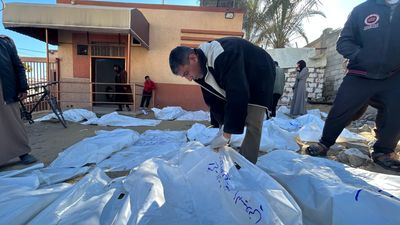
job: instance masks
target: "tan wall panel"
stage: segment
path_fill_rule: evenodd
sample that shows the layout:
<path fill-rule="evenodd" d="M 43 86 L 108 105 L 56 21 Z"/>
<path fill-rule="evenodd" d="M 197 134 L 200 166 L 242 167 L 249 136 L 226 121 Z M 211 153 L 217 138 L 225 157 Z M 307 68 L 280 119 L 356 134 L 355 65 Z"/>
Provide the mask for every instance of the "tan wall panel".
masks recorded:
<path fill-rule="evenodd" d="M 63 31 L 59 31 L 59 41 L 60 43 L 58 47 L 58 55 L 60 59 L 60 74 L 62 78 L 73 78 L 73 51 L 72 38 L 72 34 L 71 32 Z"/>
<path fill-rule="evenodd" d="M 66 78 L 62 79 L 60 84 L 61 98 L 61 107 L 64 108 L 68 108 L 72 107 L 77 108 L 84 108 L 89 109 L 91 106 L 90 102 L 91 100 L 90 87 L 89 80 L 87 79 L 77 78 L 67 79 L 69 78 Z M 78 93 L 72 93 L 74 92 L 80 92 Z"/>
<path fill-rule="evenodd" d="M 179 84 L 173 84 L 160 83 L 156 84 L 157 88 L 155 94 L 155 105 L 160 108 L 168 106 L 180 106 L 186 110 L 204 110 L 208 111 L 208 108 L 203 99 L 200 87 L 199 86 Z M 140 102 L 137 103 L 140 104 Z"/>
<path fill-rule="evenodd" d="M 169 54 L 172 49 L 182 43 L 181 36 L 186 34 L 181 34 L 181 29 L 193 29 L 240 32 L 242 29 L 243 14 L 237 12 L 234 19 L 224 19 L 225 13 L 221 12 L 212 12 L 184 11 L 144 9 L 140 9 L 150 24 L 150 49 L 147 50 L 142 47 L 132 47 L 131 60 L 131 81 L 136 82 L 142 82 L 145 74 L 150 76 L 157 82 L 168 83 L 193 84 L 179 77 L 173 76 L 170 70 L 168 60 Z M 206 37 L 210 35 L 203 35 Z"/>

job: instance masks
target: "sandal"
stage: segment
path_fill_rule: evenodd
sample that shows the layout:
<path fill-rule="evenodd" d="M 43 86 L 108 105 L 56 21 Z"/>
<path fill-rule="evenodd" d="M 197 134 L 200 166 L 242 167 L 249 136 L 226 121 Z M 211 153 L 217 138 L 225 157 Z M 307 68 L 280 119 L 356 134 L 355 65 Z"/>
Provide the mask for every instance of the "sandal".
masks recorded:
<path fill-rule="evenodd" d="M 311 145 L 306 149 L 306 153 L 312 156 L 327 156 L 327 151 L 328 153 L 329 148 L 328 148 L 324 145 L 320 143 L 315 144 Z"/>
<path fill-rule="evenodd" d="M 372 158 L 375 163 L 388 170 L 397 171 L 395 172 L 400 172 L 400 161 L 392 158 L 390 152 L 389 154 L 381 153 L 374 153 L 376 152 L 372 153 Z"/>

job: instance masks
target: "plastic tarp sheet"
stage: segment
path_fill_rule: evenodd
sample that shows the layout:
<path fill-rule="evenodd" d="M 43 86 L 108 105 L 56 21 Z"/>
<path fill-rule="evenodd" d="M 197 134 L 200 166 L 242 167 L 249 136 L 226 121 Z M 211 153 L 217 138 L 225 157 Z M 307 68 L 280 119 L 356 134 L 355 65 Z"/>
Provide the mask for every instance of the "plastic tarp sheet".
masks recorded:
<path fill-rule="evenodd" d="M 167 143 L 160 145 L 136 146 L 137 145 L 131 146 L 126 148 L 121 151 L 114 154 L 109 158 L 99 163 L 98 166 L 106 171 L 128 171 L 144 162 L 149 159 L 155 157 L 161 157 L 179 149 L 182 143 L 177 142 L 173 143 Z"/>
<path fill-rule="evenodd" d="M 124 187 L 130 195 L 120 204 L 120 208 L 114 220 L 114 224 L 163 225 L 167 220 L 169 224 L 212 224 L 216 225 L 237 224 L 297 224 L 302 224 L 301 210 L 291 196 L 273 179 L 233 150 L 228 148 L 224 151 L 217 153 L 197 142 L 192 142 L 176 152 L 160 158 L 152 158 L 134 169 L 124 182 Z M 235 166 L 240 164 L 240 170 Z"/>
<path fill-rule="evenodd" d="M 27 191 L 22 191 L 16 194 L 12 195 L 5 196 L 0 199 L 0 218 L 1 224 L 14 225 L 25 225 L 39 213 L 55 200 L 58 196 L 68 189 L 72 185 L 66 184 L 61 184 L 42 189 Z M 47 222 L 42 224 L 48 224 Z"/>
<path fill-rule="evenodd" d="M 136 145 L 160 145 L 170 143 L 185 143 L 187 140 L 186 135 L 186 131 L 171 131 L 151 130 L 147 130 L 141 134 L 138 140 L 135 144 Z"/>
<path fill-rule="evenodd" d="M 170 152 L 177 151 L 186 141 L 186 131 L 170 131 L 152 130 L 148 130 L 141 134 L 139 140 L 132 146 L 130 146 L 114 154 L 109 158 L 105 160 L 98 164 L 98 166 L 106 171 L 126 171 L 131 169 L 137 166 L 147 160 L 154 157 L 160 157 L 169 154 Z"/>
<path fill-rule="evenodd" d="M 323 127 L 325 122 L 322 120 L 320 115 L 317 116 L 314 112 L 313 114 L 308 114 L 298 117 L 295 119 L 290 119 L 279 117 L 274 117 L 271 121 L 281 128 L 287 131 L 291 132 L 300 138 L 300 140 L 307 142 L 318 142 L 322 134 Z M 340 142 L 364 141 L 367 140 L 363 137 L 346 129 L 345 128 L 340 135 L 337 141 Z"/>
<path fill-rule="evenodd" d="M 73 178 L 87 173 L 90 169 L 89 167 L 73 168 L 42 168 L 44 167 L 43 162 L 20 170 L 8 171 L 8 173 L 4 173 L 3 176 L 0 175 L 1 178 L 10 177 L 22 177 L 28 179 L 30 175 L 34 181 L 37 177 L 39 180 L 40 186 L 50 185 L 62 182 Z"/>
<path fill-rule="evenodd" d="M 289 151 L 275 151 L 259 158 L 257 165 L 273 177 L 288 190 L 302 209 L 305 224 L 315 225 L 324 224 L 329 225 L 358 224 L 375 225 L 373 224 L 387 225 L 400 224 L 400 216 L 398 215 L 400 211 L 400 177 L 391 175 L 380 174 L 349 167 L 345 165 L 334 161 L 321 158 L 297 154 Z"/>
<path fill-rule="evenodd" d="M 0 177 L 8 177 L 17 176 L 17 175 L 32 171 L 33 170 L 39 169 L 44 167 L 44 164 L 42 163 L 38 163 L 31 166 L 18 170 L 6 171 L 0 172 Z"/>
<path fill-rule="evenodd" d="M 62 194 L 28 223 L 30 225 L 41 225 L 46 224 L 51 225 L 55 224 L 59 225 L 63 224 L 68 225 L 73 224 L 75 225 L 80 224 L 84 225 L 89 224 L 100 224 L 100 217 L 105 206 L 112 196 L 115 190 L 109 186 L 110 180 L 100 169 L 96 168 L 77 183 Z"/>
<path fill-rule="evenodd" d="M 266 152 L 279 149 L 280 150 L 291 150 L 296 151 L 300 149 L 298 145 L 295 140 L 296 135 L 282 129 L 269 120 L 263 122 L 263 127 L 260 145 L 260 150 Z M 188 130 L 187 135 L 189 140 L 194 141 L 198 141 L 205 145 L 208 145 L 216 135 L 218 132 L 218 128 L 207 128 L 205 125 L 196 123 Z M 244 139 L 244 135 L 246 131 L 244 131 L 244 134 L 238 135 L 232 135 L 230 144 L 235 147 L 239 147 Z"/>
<path fill-rule="evenodd" d="M 152 108 L 152 112 L 153 111 L 156 118 L 162 120 L 169 120 L 188 121 L 210 121 L 210 113 L 201 110 L 197 111 L 187 111 L 183 109 L 180 107 L 175 106 L 171 106 L 169 107 L 165 107 L 161 109 L 156 108 Z"/>
<path fill-rule="evenodd" d="M 59 183 L 85 174 L 89 171 L 90 167 L 81 167 L 79 168 L 45 168 L 32 171 L 32 174 L 36 175 L 39 179 L 41 186 L 44 185 L 50 185 Z"/>
<path fill-rule="evenodd" d="M 84 109 L 70 109 L 65 111 L 64 110 L 63 115 L 65 120 L 73 122 L 79 122 L 85 120 L 90 120 L 98 117 L 96 115 L 94 112 Z M 34 121 L 47 121 L 53 119 L 57 119 L 56 115 L 53 113 L 52 113 L 37 119 Z"/>
<path fill-rule="evenodd" d="M 210 114 L 211 113 L 200 110 L 198 111 L 185 111 L 185 113 L 177 118 L 176 120 L 181 121 L 210 121 Z"/>
<path fill-rule="evenodd" d="M 57 155 L 59 156 L 51 163 L 50 167 L 54 168 L 67 167 L 81 167 L 87 164 L 93 163 L 97 164 L 107 158 L 112 154 L 134 144 L 139 138 L 139 134 L 135 131 L 127 129 L 116 129 L 112 131 L 97 131 L 96 136 L 87 138 L 73 145 Z"/>
<path fill-rule="evenodd" d="M 0 178 L 0 200 L 6 197 L 7 196 L 12 195 L 16 193 L 35 190 L 40 186 L 40 182 L 38 177 L 35 175 L 30 175 L 32 176 L 20 177 L 4 177 Z"/>
<path fill-rule="evenodd" d="M 134 118 L 129 116 L 121 115 L 116 112 L 111 112 L 113 113 L 106 114 L 99 118 L 94 118 L 87 121 L 81 124 L 87 125 L 94 124 L 92 125 L 107 126 L 120 126 L 124 127 L 131 126 L 157 126 L 162 121 L 158 120 L 146 119 L 142 119 Z"/>
<path fill-rule="evenodd" d="M 152 110 L 156 118 L 162 120 L 174 120 L 179 117 L 185 114 L 185 110 L 178 106 L 171 106 L 167 107 L 162 108 L 164 109 L 152 108 Z"/>

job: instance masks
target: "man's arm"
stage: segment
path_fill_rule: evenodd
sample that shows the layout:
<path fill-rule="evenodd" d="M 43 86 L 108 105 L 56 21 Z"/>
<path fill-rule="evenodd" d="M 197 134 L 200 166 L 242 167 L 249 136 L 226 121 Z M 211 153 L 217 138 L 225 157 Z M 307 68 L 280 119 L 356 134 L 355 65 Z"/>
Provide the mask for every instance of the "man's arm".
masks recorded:
<path fill-rule="evenodd" d="M 229 139 L 229 134 L 239 134 L 243 133 L 247 114 L 247 108 L 250 95 L 248 82 L 246 77 L 245 70 L 243 55 L 239 53 L 234 55 L 227 52 L 225 52 L 217 58 L 216 63 L 215 69 L 222 77 L 222 81 L 224 85 L 226 96 L 226 102 L 224 110 L 224 129 L 225 137 Z"/>
<path fill-rule="evenodd" d="M 220 127 L 224 122 L 224 111 L 225 101 L 215 96 L 202 87 L 201 86 L 202 95 L 203 93 L 203 98 L 208 107 L 209 107 L 211 119 L 211 125 L 215 126 L 216 127 Z"/>
<path fill-rule="evenodd" d="M 357 15 L 354 10 L 353 10 L 345 24 L 343 29 L 342 30 L 339 38 L 337 42 L 336 50 L 347 59 L 354 60 L 358 54 L 362 46 L 361 45 L 358 40 L 358 32 Z"/>

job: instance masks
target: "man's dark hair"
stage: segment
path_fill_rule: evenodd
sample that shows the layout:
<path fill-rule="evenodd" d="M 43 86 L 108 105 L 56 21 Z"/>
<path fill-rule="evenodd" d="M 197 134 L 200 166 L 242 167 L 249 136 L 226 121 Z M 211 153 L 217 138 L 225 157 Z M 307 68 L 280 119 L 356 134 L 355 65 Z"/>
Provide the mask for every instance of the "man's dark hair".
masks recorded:
<path fill-rule="evenodd" d="M 189 58 L 188 60 L 189 54 L 194 53 L 194 50 L 191 48 L 184 46 L 178 46 L 171 51 L 169 58 L 169 62 L 172 73 L 177 74 L 178 72 L 178 67 L 182 65 L 185 65 L 189 63 Z"/>
<path fill-rule="evenodd" d="M 279 66 L 279 65 L 277 61 L 274 61 L 275 65 L 275 66 Z"/>
<path fill-rule="evenodd" d="M 147 74 L 145 77 L 145 79 L 150 78 Z"/>

